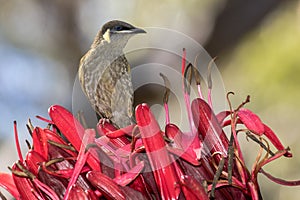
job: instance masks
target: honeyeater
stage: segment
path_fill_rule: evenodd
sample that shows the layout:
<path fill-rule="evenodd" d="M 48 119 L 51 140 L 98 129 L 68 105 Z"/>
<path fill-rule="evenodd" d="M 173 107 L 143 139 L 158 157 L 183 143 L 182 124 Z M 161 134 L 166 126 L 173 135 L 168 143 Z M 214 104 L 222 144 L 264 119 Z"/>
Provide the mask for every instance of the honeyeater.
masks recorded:
<path fill-rule="evenodd" d="M 81 86 L 92 106 L 101 118 L 109 119 L 112 123 L 120 128 L 127 126 L 133 123 L 133 91 L 130 70 L 130 66 L 124 54 L 123 50 L 130 38 L 135 35 L 141 33 L 146 33 L 143 29 L 137 28 L 130 24 L 119 20 L 113 20 L 104 24 L 96 36 L 88 52 L 81 58 L 78 73 Z"/>

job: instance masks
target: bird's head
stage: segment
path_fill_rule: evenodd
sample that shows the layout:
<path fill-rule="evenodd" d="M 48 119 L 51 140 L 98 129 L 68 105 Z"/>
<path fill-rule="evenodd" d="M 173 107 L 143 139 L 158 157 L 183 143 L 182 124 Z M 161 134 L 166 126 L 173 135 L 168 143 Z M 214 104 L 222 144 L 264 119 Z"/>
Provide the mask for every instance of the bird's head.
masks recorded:
<path fill-rule="evenodd" d="M 134 27 L 134 26 L 128 23 L 122 21 L 116 20 L 112 20 L 114 21 L 110 21 L 103 25 L 96 38 L 93 45 L 94 45 L 102 41 L 106 41 L 106 42 L 111 44 L 114 45 L 118 44 L 119 46 L 123 48 L 126 44 L 127 42 L 133 35 L 141 33 L 146 33 L 146 31 L 142 29 Z"/>

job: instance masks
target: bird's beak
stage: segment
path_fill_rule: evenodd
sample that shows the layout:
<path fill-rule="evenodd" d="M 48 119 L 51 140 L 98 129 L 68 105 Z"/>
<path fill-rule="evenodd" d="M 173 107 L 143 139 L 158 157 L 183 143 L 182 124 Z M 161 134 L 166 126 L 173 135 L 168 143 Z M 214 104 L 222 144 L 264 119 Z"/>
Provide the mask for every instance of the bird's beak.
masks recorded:
<path fill-rule="evenodd" d="M 146 31 L 142 29 L 138 28 L 133 28 L 135 29 L 131 29 L 130 32 L 133 34 L 146 33 Z"/>

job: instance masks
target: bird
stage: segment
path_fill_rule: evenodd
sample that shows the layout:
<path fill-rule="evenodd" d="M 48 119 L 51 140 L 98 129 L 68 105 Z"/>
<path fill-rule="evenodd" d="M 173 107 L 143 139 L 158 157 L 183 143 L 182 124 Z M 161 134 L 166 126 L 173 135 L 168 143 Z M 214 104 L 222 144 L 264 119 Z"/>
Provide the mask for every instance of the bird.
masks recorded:
<path fill-rule="evenodd" d="M 146 31 L 140 28 L 138 28 L 126 22 L 118 20 L 113 20 L 104 24 L 97 34 L 90 48 L 85 55 L 81 58 L 78 71 L 79 81 L 83 91 L 93 108 L 101 119 L 108 120 L 117 127 L 120 128 L 125 127 L 134 123 L 133 114 L 133 89 L 130 71 L 130 65 L 124 54 L 123 50 L 131 37 L 137 34 L 146 33 Z"/>

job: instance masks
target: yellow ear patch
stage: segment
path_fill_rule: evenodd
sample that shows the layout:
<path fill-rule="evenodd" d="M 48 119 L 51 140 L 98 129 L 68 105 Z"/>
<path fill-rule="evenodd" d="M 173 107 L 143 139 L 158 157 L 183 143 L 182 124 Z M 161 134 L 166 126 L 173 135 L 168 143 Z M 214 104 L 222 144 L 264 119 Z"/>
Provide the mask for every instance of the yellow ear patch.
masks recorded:
<path fill-rule="evenodd" d="M 105 39 L 109 44 L 111 40 L 110 39 L 110 29 L 107 29 L 103 36 L 104 40 Z"/>

